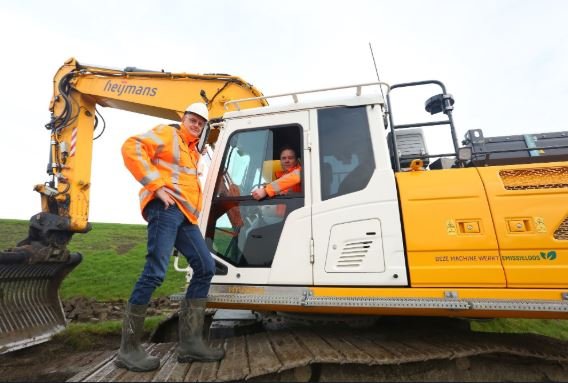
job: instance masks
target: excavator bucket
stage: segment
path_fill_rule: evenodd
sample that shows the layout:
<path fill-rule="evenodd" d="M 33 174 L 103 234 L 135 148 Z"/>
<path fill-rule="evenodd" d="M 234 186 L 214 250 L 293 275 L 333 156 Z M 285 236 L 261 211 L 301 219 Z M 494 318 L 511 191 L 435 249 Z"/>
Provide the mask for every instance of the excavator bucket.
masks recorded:
<path fill-rule="evenodd" d="M 39 258 L 33 253 L 24 248 L 15 248 L 0 252 L 0 354 L 27 347 L 47 341 L 54 335 L 65 328 L 65 317 L 59 296 L 58 290 L 65 276 L 81 262 L 82 258 L 81 254 L 77 253 L 68 254 L 64 260 L 48 260 Z"/>

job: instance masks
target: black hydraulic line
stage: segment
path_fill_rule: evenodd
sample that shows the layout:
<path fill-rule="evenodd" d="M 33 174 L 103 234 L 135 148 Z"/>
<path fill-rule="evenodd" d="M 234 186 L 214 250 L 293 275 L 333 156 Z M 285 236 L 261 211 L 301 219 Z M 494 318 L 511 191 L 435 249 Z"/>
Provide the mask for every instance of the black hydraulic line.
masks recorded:
<path fill-rule="evenodd" d="M 104 132 L 106 128 L 106 122 L 104 118 L 100 112 L 95 108 L 95 114 L 96 112 L 95 119 L 97 122 L 96 126 L 95 124 L 95 130 L 98 123 L 98 120 L 96 116 L 97 114 L 102 120 L 103 124 L 101 132 L 93 139 L 93 141 L 96 140 L 101 137 Z"/>

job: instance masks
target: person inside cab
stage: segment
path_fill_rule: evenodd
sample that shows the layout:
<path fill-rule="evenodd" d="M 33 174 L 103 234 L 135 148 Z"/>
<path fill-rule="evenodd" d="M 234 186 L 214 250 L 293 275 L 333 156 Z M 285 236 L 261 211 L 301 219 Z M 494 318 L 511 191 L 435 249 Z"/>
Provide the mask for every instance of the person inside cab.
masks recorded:
<path fill-rule="evenodd" d="M 298 157 L 294 149 L 286 145 L 285 147 L 281 148 L 279 156 L 282 170 L 275 172 L 276 180 L 266 185 L 264 185 L 254 190 L 251 194 L 255 200 L 261 200 L 267 197 L 273 197 L 276 195 L 283 195 L 293 191 L 298 193 L 302 191 L 301 182 L 301 165 L 299 164 Z"/>

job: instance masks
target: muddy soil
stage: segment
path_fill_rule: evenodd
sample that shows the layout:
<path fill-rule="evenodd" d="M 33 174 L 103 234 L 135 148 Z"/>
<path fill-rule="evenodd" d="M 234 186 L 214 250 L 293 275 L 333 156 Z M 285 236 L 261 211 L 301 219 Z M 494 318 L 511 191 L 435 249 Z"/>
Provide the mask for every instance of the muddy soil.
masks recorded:
<path fill-rule="evenodd" d="M 96 322 L 108 320 L 121 320 L 126 304 L 126 300 L 118 300 L 107 302 L 101 302 L 97 301 L 93 298 L 78 297 L 66 300 L 62 303 L 66 318 L 71 322 Z M 179 302 L 173 301 L 166 297 L 161 297 L 153 300 L 149 305 L 147 312 L 147 316 L 154 316 L 167 315 L 179 308 Z"/>

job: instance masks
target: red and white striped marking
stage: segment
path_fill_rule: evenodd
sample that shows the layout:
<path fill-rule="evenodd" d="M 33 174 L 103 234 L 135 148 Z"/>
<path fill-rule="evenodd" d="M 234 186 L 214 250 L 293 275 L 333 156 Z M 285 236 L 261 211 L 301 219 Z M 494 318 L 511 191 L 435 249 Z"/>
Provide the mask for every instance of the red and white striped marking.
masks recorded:
<path fill-rule="evenodd" d="M 70 151 L 69 156 L 71 157 L 75 155 L 77 138 L 77 128 L 75 127 L 72 132 L 71 136 Z"/>

